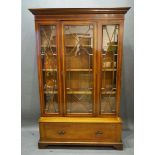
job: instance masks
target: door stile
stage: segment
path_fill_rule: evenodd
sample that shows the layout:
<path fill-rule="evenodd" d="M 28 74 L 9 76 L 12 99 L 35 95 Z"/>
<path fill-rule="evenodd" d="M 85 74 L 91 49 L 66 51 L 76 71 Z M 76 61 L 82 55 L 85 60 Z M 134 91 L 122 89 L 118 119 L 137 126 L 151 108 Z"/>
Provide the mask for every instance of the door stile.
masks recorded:
<path fill-rule="evenodd" d="M 59 88 L 58 86 L 59 92 L 58 98 L 59 100 L 59 110 L 60 116 L 63 116 L 63 84 L 62 79 L 63 81 L 62 72 L 62 62 L 61 64 L 62 60 L 62 48 L 61 43 L 62 39 L 61 35 L 62 27 L 60 21 L 57 26 L 57 47 L 58 51 L 57 49 L 58 57 L 58 84 Z"/>
<path fill-rule="evenodd" d="M 100 115 L 101 107 L 101 102 L 100 93 L 101 87 L 102 81 L 101 83 L 102 77 L 102 72 L 101 74 L 102 66 L 101 68 L 102 62 L 101 64 L 102 58 L 102 25 L 99 21 L 98 23 L 98 33 L 97 40 L 98 38 L 97 48 L 98 48 L 97 53 L 97 57 L 96 61 L 97 63 L 97 83 L 96 81 L 97 85 L 97 88 L 96 93 L 97 91 L 96 99 L 97 97 L 96 101 L 97 105 L 96 104 L 97 108 L 97 116 Z"/>
<path fill-rule="evenodd" d="M 119 116 L 120 116 L 120 104 L 121 88 L 121 79 L 122 63 L 123 47 L 123 40 L 124 24 L 124 20 L 122 20 L 119 25 L 118 41 L 118 54 L 117 65 L 118 63 L 117 68 L 117 72 L 118 70 L 116 77 L 117 75 L 116 90 L 117 88 L 116 95 L 116 115 Z"/>
<path fill-rule="evenodd" d="M 40 103 L 40 112 L 42 117 L 44 114 L 44 106 L 45 108 L 44 102 L 44 98 L 43 85 L 42 70 L 41 58 L 40 53 L 40 41 L 39 37 L 40 39 L 39 25 L 36 21 L 35 23 L 35 27 L 36 37 L 36 43 L 37 55 L 37 59 L 38 73 L 39 88 Z"/>
<path fill-rule="evenodd" d="M 97 39 L 98 34 L 97 31 L 98 33 L 97 28 L 97 23 L 95 23 L 94 26 L 94 47 L 93 54 L 94 52 L 93 57 L 93 80 L 92 78 L 93 82 L 93 116 L 96 116 L 97 114 L 97 90 L 96 92 L 97 88 L 97 76 L 98 78 L 97 71 L 97 67 L 98 69 L 97 64 L 97 49 L 98 37 Z"/>
<path fill-rule="evenodd" d="M 60 22 L 60 26 L 61 30 L 60 28 L 61 42 L 61 64 L 62 68 L 61 72 L 62 82 L 62 86 L 63 94 L 62 92 L 63 102 L 63 106 L 62 104 L 63 108 L 63 115 L 66 115 L 67 110 L 66 101 L 66 91 L 65 87 L 66 89 L 66 84 L 65 79 L 66 81 L 65 76 L 65 54 L 64 45 L 65 47 L 64 40 L 64 33 L 63 26 L 63 22 Z"/>

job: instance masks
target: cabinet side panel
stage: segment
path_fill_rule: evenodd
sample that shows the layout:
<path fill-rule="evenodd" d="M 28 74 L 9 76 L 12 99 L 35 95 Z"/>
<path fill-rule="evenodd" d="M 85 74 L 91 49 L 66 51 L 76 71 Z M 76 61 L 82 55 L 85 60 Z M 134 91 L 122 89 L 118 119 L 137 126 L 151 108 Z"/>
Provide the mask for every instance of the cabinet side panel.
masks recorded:
<path fill-rule="evenodd" d="M 116 67 L 118 67 L 117 78 L 117 84 L 116 82 L 117 86 L 115 87 L 117 87 L 116 102 L 116 112 L 117 116 L 120 116 L 120 104 L 121 88 L 121 78 L 122 66 L 122 62 L 123 46 L 123 40 L 124 24 L 124 20 L 122 20 L 120 24 L 119 36 L 118 49 L 118 58 L 117 62 L 118 66 Z"/>
<path fill-rule="evenodd" d="M 39 88 L 40 103 L 40 111 L 42 116 L 43 114 L 44 110 L 43 112 L 44 106 L 44 99 L 42 91 L 43 91 L 42 79 L 41 66 L 40 50 L 40 46 L 39 33 L 39 26 L 37 22 L 35 22 L 35 26 L 36 40 L 36 45 L 37 59 L 38 73 Z"/>

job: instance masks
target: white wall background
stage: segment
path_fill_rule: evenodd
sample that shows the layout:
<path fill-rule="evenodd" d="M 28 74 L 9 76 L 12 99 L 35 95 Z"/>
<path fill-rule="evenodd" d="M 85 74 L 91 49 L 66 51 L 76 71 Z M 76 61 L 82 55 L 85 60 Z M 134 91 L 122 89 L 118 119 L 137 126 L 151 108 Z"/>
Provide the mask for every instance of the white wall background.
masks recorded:
<path fill-rule="evenodd" d="M 37 70 L 35 42 L 34 18 L 27 8 L 93 8 L 116 7 L 132 7 L 126 15 L 125 20 L 124 44 L 123 62 L 122 79 L 122 85 L 121 108 L 121 114 L 124 119 L 126 127 L 132 127 L 133 117 L 134 111 L 133 112 L 134 98 L 134 23 L 133 0 L 22 0 L 22 56 L 21 60 L 22 62 L 21 79 L 22 77 L 21 89 L 22 117 L 23 123 L 25 120 L 30 121 L 35 121 L 38 119 L 40 111 L 39 110 L 39 98 L 38 81 Z"/>

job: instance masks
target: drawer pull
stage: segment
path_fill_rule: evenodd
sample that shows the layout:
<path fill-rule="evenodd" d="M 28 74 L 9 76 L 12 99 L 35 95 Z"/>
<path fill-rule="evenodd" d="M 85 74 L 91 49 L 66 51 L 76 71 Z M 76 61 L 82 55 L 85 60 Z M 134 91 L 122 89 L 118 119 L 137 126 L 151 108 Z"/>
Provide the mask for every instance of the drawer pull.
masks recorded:
<path fill-rule="evenodd" d="M 96 135 L 102 135 L 104 133 L 102 131 L 98 131 L 97 130 Z"/>
<path fill-rule="evenodd" d="M 65 131 L 61 130 L 63 131 L 58 131 L 59 136 L 60 135 L 64 135 L 65 133 Z"/>

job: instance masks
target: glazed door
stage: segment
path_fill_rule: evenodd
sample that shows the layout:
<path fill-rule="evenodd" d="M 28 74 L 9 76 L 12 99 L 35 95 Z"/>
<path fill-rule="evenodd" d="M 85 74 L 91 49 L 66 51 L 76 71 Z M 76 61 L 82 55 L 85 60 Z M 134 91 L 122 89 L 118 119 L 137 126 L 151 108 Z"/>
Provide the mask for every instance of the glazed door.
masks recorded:
<path fill-rule="evenodd" d="M 120 26 L 119 24 L 111 23 L 102 23 L 104 24 L 99 24 L 99 30 L 100 36 L 99 49 L 100 47 L 99 54 L 100 63 L 99 70 L 99 96 L 99 114 L 104 115 L 114 115 L 118 113 L 117 108 L 118 110 L 119 102 L 119 94 L 120 76 L 119 77 L 120 69 L 120 64 L 117 63 L 121 61 L 122 60 L 117 60 L 121 57 L 120 52 L 121 54 L 120 43 Z"/>
<path fill-rule="evenodd" d="M 38 43 L 39 41 L 38 59 L 39 73 L 39 77 L 40 81 L 39 82 L 40 86 L 41 106 L 41 111 L 42 115 L 56 115 L 60 114 L 60 95 L 59 82 L 57 81 L 60 81 L 59 76 L 59 70 L 60 72 L 59 64 L 60 60 L 59 59 L 58 38 L 58 24 L 56 23 L 37 23 L 36 26 L 39 32 L 38 35 L 39 33 L 38 39 L 39 37 Z"/>
<path fill-rule="evenodd" d="M 65 115 L 81 115 L 79 116 L 93 115 L 95 112 L 94 99 L 95 101 L 95 90 L 94 92 L 95 86 L 95 64 L 96 66 L 95 59 L 96 55 L 95 50 L 95 36 L 96 26 L 94 23 L 82 22 L 63 22 L 62 26 L 63 32 L 63 59 L 64 81 L 64 103 L 65 101 L 64 107 Z"/>

